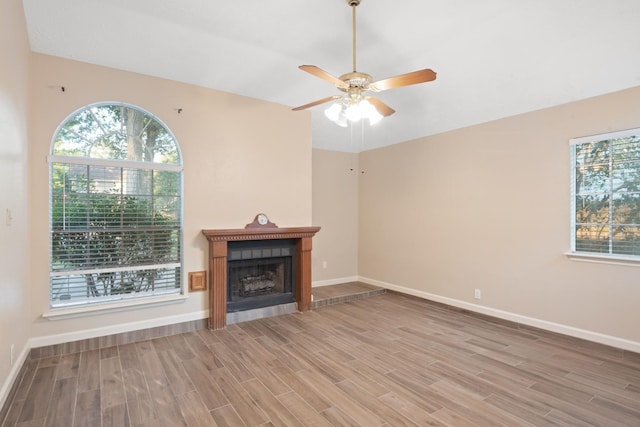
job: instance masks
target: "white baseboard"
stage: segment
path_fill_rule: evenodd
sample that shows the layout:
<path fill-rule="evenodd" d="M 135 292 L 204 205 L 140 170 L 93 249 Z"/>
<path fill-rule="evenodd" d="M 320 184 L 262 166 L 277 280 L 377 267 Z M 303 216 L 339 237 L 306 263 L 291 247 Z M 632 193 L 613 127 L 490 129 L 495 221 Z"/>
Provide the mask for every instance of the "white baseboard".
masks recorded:
<path fill-rule="evenodd" d="M 346 283 L 350 282 L 354 282 L 359 280 L 359 276 L 353 276 L 349 277 L 344 277 L 340 278 L 321 281 L 316 281 L 312 282 L 312 287 L 317 287 L 333 285 Z"/>
<path fill-rule="evenodd" d="M 633 341 L 613 336 L 560 324 L 488 307 L 429 293 L 372 279 L 364 277 L 358 277 L 359 281 L 391 290 L 429 300 L 464 309 L 470 311 L 518 323 L 561 334 L 594 342 L 630 351 L 640 353 L 640 342 Z"/>
<path fill-rule="evenodd" d="M 30 349 L 28 342 L 15 360 L 14 358 L 13 364 L 8 376 L 2 385 L 2 388 L 0 388 L 0 410 L 5 406 L 6 400 L 11 389 L 14 384 L 18 379 L 18 375 L 20 372 L 28 357 Z"/>
<path fill-rule="evenodd" d="M 201 311 L 139 321 L 97 328 L 52 335 L 31 338 L 29 341 L 29 348 L 36 348 L 46 346 L 66 343 L 84 339 L 88 339 L 152 328 L 208 318 L 209 314 L 208 310 Z"/>

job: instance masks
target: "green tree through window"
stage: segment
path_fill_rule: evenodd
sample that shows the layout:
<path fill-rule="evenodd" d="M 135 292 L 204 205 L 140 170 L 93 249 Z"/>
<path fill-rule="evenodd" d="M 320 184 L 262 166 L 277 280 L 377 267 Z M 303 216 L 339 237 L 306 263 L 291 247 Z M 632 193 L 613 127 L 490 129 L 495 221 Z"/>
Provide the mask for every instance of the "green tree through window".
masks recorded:
<path fill-rule="evenodd" d="M 610 255 L 640 257 L 640 129 L 572 140 L 573 172 L 573 252 L 601 253 Z"/>
<path fill-rule="evenodd" d="M 51 232 L 50 305 L 56 307 L 177 293 L 181 293 L 182 225 L 182 169 L 178 145 L 170 131 L 156 118 L 138 108 L 123 104 L 98 104 L 83 108 L 64 121 L 54 136 L 50 164 L 51 203 L 50 216 Z"/>

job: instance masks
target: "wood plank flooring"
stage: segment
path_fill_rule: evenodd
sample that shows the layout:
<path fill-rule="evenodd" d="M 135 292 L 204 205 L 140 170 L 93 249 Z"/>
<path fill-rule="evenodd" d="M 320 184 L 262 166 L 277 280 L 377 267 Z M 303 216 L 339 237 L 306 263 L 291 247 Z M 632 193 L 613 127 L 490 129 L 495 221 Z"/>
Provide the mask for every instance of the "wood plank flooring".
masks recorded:
<path fill-rule="evenodd" d="M 315 310 L 231 325 L 221 331 L 202 330 L 135 343 L 30 361 L 2 426 L 442 426 L 640 426 L 640 355 L 527 328 L 495 322 L 393 292 L 365 299 L 322 307 Z"/>

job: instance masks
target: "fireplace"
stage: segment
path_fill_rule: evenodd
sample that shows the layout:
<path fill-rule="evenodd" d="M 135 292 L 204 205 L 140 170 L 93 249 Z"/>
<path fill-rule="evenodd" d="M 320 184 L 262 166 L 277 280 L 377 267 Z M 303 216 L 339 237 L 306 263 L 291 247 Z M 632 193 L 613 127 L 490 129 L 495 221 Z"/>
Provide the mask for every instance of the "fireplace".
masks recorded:
<path fill-rule="evenodd" d="M 228 243 L 227 269 L 227 313 L 295 302 L 295 289 L 294 285 L 295 271 L 295 240 L 291 239 L 277 240 L 233 241 Z"/>
<path fill-rule="evenodd" d="M 307 311 L 311 309 L 311 263 L 312 237 L 319 231 L 321 227 L 297 227 L 281 228 L 269 221 L 264 214 L 258 214 L 252 223 L 246 225 L 244 229 L 201 230 L 209 242 L 209 329 L 223 329 L 227 323 L 227 314 L 248 314 L 255 307 L 280 306 L 294 301 L 298 311 Z M 235 283 L 235 288 L 230 287 L 231 282 Z"/>

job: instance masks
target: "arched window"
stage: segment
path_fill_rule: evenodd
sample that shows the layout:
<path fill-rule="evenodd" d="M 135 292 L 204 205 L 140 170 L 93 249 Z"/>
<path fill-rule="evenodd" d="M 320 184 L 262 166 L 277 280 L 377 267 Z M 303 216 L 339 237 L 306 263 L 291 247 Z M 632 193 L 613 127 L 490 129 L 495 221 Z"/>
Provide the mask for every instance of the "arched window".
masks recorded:
<path fill-rule="evenodd" d="M 182 233 L 182 163 L 178 144 L 170 130 L 153 115 L 136 107 L 120 103 L 101 103 L 87 106 L 70 115 L 57 129 L 51 146 L 50 167 L 50 304 L 52 308 L 84 305 L 101 302 L 181 293 Z"/>

